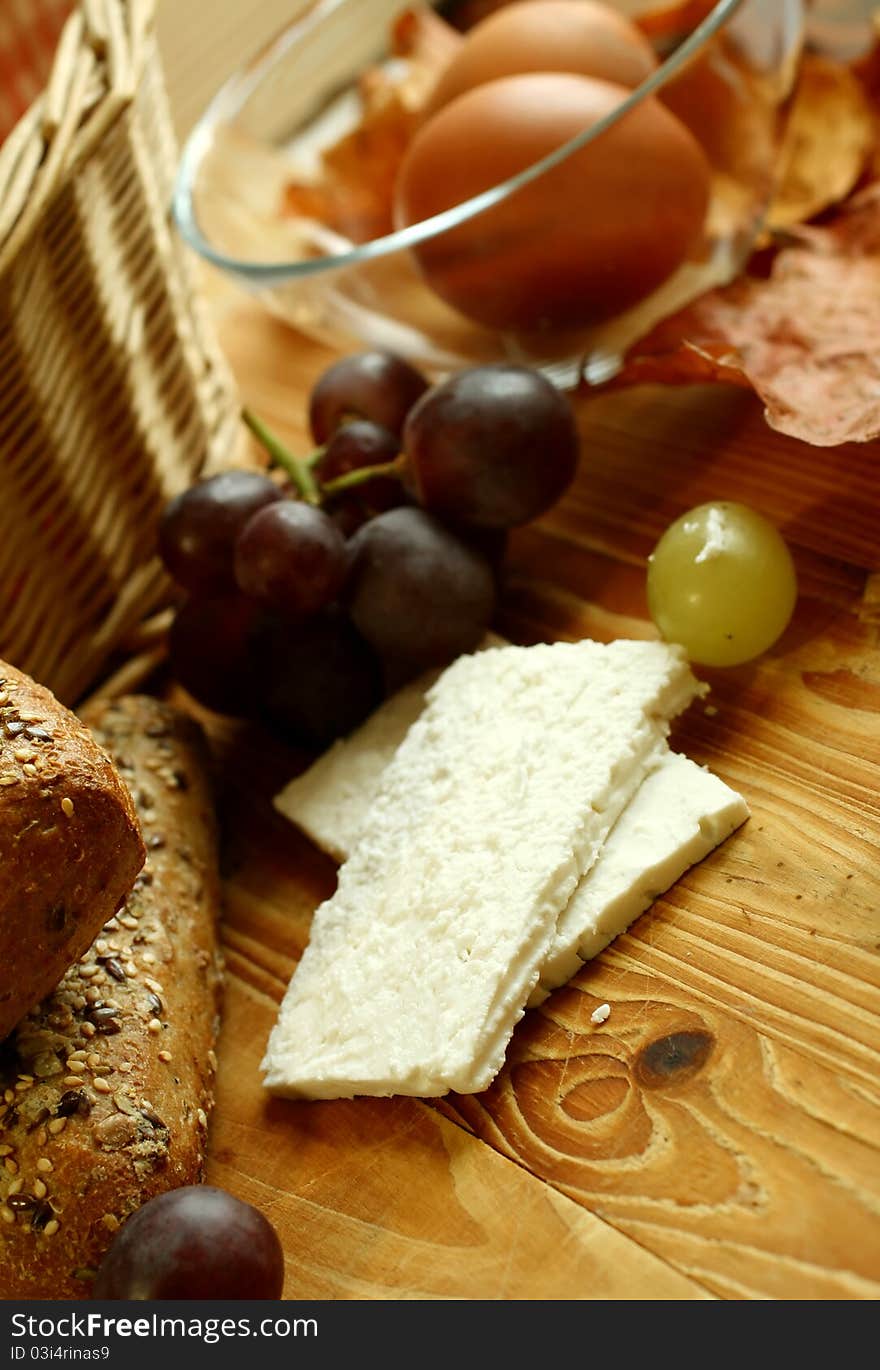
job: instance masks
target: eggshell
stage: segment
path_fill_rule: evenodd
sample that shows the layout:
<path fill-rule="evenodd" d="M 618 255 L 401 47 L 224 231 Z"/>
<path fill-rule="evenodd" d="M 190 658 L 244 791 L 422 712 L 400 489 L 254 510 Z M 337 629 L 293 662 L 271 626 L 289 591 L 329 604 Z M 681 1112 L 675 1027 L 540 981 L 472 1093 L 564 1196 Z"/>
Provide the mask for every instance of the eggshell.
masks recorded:
<path fill-rule="evenodd" d="M 651 97 L 624 116 L 617 125 L 500 204 L 413 249 L 422 273 L 438 294 L 465 315 L 494 329 L 524 331 L 585 327 L 612 317 L 652 293 L 682 262 L 700 238 L 709 200 L 710 168 L 703 151 L 683 123 Z M 571 74 L 538 73 L 501 78 L 459 96 L 418 131 L 404 160 L 396 183 L 395 218 L 398 226 L 413 224 L 458 204 L 524 170 L 617 107 L 629 92 L 619 85 Z"/>
<path fill-rule="evenodd" d="M 751 109 L 761 103 L 759 94 L 753 89 L 747 73 L 735 65 L 717 45 L 690 62 L 658 95 L 659 100 L 691 129 L 714 166 L 735 175 L 742 162 L 749 157 L 750 149 L 740 145 L 744 134 L 748 137 Z"/>
<path fill-rule="evenodd" d="M 476 24 L 440 76 L 428 100 L 425 112 L 430 116 L 462 93 L 503 76 L 542 71 L 559 71 L 601 78 L 634 88 L 656 69 L 657 63 L 651 44 L 626 17 L 593 0 L 519 0 Z"/>

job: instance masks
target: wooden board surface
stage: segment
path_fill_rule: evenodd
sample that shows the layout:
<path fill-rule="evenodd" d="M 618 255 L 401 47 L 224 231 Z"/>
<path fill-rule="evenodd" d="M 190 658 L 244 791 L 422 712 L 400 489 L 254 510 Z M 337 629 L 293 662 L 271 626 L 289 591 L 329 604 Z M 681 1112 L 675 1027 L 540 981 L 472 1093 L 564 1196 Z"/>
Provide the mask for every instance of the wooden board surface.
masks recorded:
<path fill-rule="evenodd" d="M 287 1252 L 287 1297 L 420 1298 L 684 1298 L 873 1299 L 880 1296 L 880 649 L 880 579 L 880 452 L 877 445 L 817 450 L 771 434 L 751 397 L 717 388 L 668 393 L 644 389 L 579 401 L 584 457 L 575 487 L 547 519 L 513 537 L 498 628 L 515 640 L 651 635 L 644 594 L 645 558 L 664 527 L 684 509 L 709 497 L 743 499 L 777 521 L 794 552 L 802 588 L 795 620 L 774 653 L 747 668 L 699 673 L 712 683 L 711 700 L 690 709 L 672 742 L 743 791 L 753 810 L 748 825 L 668 892 L 630 931 L 518 1026 L 502 1076 L 480 1097 L 306 1104 L 267 1099 L 259 1084 L 258 1065 L 278 1002 L 307 937 L 312 911 L 334 888 L 335 867 L 271 809 L 270 797 L 303 761 L 256 733 L 214 729 L 226 771 L 228 992 L 211 1178 L 262 1205 L 280 1228 Z M 332 356 L 265 315 L 256 303 L 225 290 L 213 293 L 220 334 L 248 402 L 289 441 L 307 451 L 303 409 L 310 385 Z M 590 1012 L 603 1001 L 613 1010 L 605 1025 L 593 1026 Z"/>

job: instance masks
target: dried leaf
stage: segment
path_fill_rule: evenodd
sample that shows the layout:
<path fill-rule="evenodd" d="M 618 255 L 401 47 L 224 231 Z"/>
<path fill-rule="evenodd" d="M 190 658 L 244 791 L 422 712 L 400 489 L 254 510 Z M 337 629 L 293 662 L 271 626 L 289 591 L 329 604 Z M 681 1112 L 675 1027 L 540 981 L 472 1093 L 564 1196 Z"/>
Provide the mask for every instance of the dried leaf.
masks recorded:
<path fill-rule="evenodd" d="M 314 219 L 328 224 L 335 213 L 333 198 L 325 187 L 292 181 L 285 184 L 283 191 L 282 215 L 286 217 L 300 217 Z"/>
<path fill-rule="evenodd" d="M 876 140 L 875 116 L 862 84 L 846 65 L 808 52 L 802 60 L 798 86 L 788 123 L 782 155 L 783 177 L 767 218 L 770 229 L 786 228 L 806 221 L 847 197 L 856 185 L 872 153 Z"/>
<path fill-rule="evenodd" d="M 391 233 L 393 194 L 398 169 L 420 122 L 420 111 L 437 75 L 462 38 L 430 9 L 415 6 L 399 15 L 392 31 L 392 52 L 407 59 L 405 76 L 390 75 L 382 66 L 368 69 L 358 83 L 362 110 L 358 125 L 323 153 L 318 181 L 291 181 L 285 187 L 281 213 L 318 219 L 323 225 L 357 244 Z"/>
<path fill-rule="evenodd" d="M 666 325 L 661 324 L 629 352 L 625 366 L 611 381 L 608 388 L 654 383 L 672 385 L 726 383 L 752 388 L 741 367 L 738 355 L 722 342 L 705 339 L 700 345 L 681 338 L 679 334 L 665 333 Z"/>
<path fill-rule="evenodd" d="M 777 430 L 822 447 L 880 436 L 880 185 L 874 186 L 846 204 L 828 227 L 795 229 L 791 245 L 778 252 L 767 280 L 748 277 L 710 293 L 662 324 L 632 349 L 614 385 L 632 384 L 648 378 L 676 383 L 695 380 L 747 381 L 764 401 L 768 424 Z"/>
<path fill-rule="evenodd" d="M 394 55 L 407 58 L 419 69 L 433 78 L 445 64 L 449 62 L 463 41 L 461 35 L 432 9 L 420 6 L 404 10 L 394 22 L 391 32 L 391 50 Z"/>
<path fill-rule="evenodd" d="M 322 220 L 328 226 L 356 243 L 368 241 L 391 231 L 394 186 L 398 170 L 418 124 L 418 115 L 406 105 L 400 90 L 388 87 L 379 95 L 375 89 L 368 94 L 364 116 L 358 126 L 325 153 L 323 159 L 323 177 L 332 210 L 331 216 Z"/>

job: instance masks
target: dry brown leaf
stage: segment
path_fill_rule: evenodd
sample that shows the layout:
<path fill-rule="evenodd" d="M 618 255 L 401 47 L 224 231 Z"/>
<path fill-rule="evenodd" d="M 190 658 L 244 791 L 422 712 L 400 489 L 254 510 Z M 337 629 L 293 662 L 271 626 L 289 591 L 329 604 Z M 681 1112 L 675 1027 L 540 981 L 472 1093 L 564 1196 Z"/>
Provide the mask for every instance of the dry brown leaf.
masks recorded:
<path fill-rule="evenodd" d="M 802 60 L 797 91 L 788 122 L 782 156 L 783 176 L 768 216 L 768 226 L 774 230 L 805 222 L 847 197 L 859 180 L 876 144 L 875 114 L 860 80 L 842 63 L 808 52 Z"/>
<path fill-rule="evenodd" d="M 335 215 L 335 207 L 333 199 L 326 187 L 299 182 L 290 181 L 285 184 L 283 191 L 282 217 L 299 217 L 312 219 L 329 224 Z"/>
<path fill-rule="evenodd" d="M 394 22 L 391 32 L 391 50 L 395 55 L 408 58 L 422 71 L 433 77 L 453 56 L 463 41 L 462 36 L 433 10 L 421 5 L 403 11 Z"/>
<path fill-rule="evenodd" d="M 399 16 L 392 31 L 392 52 L 408 59 L 405 77 L 391 77 L 381 66 L 366 70 L 359 82 L 362 115 L 357 126 L 323 153 L 320 179 L 316 182 L 291 181 L 285 188 L 281 213 L 317 218 L 322 224 L 358 244 L 391 233 L 394 186 L 400 164 L 420 122 L 420 112 L 438 73 L 462 38 L 430 9 L 415 6 Z"/>
<path fill-rule="evenodd" d="M 354 242 L 361 243 L 382 236 L 392 230 L 392 212 L 394 185 L 399 167 L 418 125 L 418 113 L 408 108 L 400 92 L 388 86 L 380 97 L 372 91 L 361 124 L 324 154 L 323 161 L 324 180 L 333 209 L 331 218 L 323 222 Z"/>
<path fill-rule="evenodd" d="M 849 441 L 867 441 L 880 435 L 880 185 L 875 185 L 844 205 L 830 226 L 794 230 L 791 244 L 777 254 L 768 280 L 747 277 L 709 294 L 663 323 L 631 350 L 614 385 L 634 384 L 646 379 L 676 383 L 698 380 L 747 381 L 764 401 L 769 426 L 817 446 L 833 446 Z"/>
<path fill-rule="evenodd" d="M 667 323 L 676 324 L 683 316 L 679 314 L 657 327 L 629 352 L 624 368 L 610 381 L 608 388 L 654 383 L 672 385 L 727 383 L 750 389 L 751 385 L 741 367 L 738 355 L 725 343 L 704 338 L 700 344 L 682 338 L 677 328 L 667 328 Z"/>
<path fill-rule="evenodd" d="M 362 116 L 354 129 L 324 151 L 318 181 L 290 181 L 285 187 L 281 212 L 288 216 L 300 215 L 318 220 L 325 226 L 355 243 L 366 242 L 392 231 L 393 190 L 398 168 L 417 127 L 418 115 L 408 104 L 405 91 L 391 82 L 380 69 L 374 69 L 364 74 L 359 83 Z"/>

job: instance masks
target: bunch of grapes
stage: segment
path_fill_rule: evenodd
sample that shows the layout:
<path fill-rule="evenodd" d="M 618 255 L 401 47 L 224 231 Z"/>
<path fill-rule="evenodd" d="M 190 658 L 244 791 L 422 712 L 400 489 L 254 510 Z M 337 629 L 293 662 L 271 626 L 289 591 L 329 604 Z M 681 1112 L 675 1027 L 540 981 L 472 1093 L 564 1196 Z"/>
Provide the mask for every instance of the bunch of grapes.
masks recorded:
<path fill-rule="evenodd" d="M 579 443 L 570 403 L 538 372 L 510 364 L 464 370 L 433 387 L 408 363 L 390 354 L 370 351 L 340 360 L 321 376 L 311 394 L 308 419 L 318 449 L 308 458 L 295 457 L 251 414 L 244 418 L 289 480 L 286 488 L 266 474 L 235 469 L 204 480 L 175 498 L 162 516 L 159 554 L 186 596 L 169 634 L 172 665 L 178 680 L 202 703 L 225 714 L 261 717 L 297 744 L 323 746 L 361 722 L 386 692 L 428 667 L 443 665 L 478 645 L 494 613 L 498 569 L 507 529 L 535 518 L 557 501 L 575 474 Z"/>

